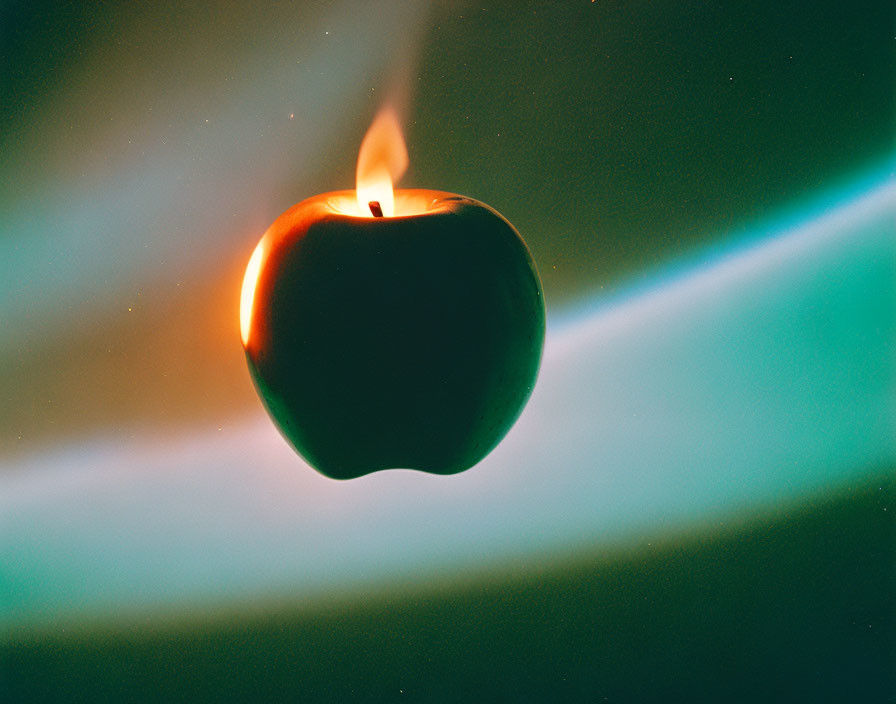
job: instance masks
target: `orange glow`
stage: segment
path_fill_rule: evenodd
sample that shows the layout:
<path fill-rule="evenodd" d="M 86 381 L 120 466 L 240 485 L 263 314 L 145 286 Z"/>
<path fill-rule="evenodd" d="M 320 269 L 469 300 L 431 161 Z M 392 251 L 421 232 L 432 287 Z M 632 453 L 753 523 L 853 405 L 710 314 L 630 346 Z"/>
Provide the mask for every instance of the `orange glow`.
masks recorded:
<path fill-rule="evenodd" d="M 240 324 L 242 343 L 247 348 L 249 338 L 255 293 L 263 259 L 265 238 L 261 238 L 250 258 L 244 275 L 241 292 L 240 309 Z"/>
<path fill-rule="evenodd" d="M 412 216 L 426 213 L 432 211 L 437 201 L 441 198 L 454 195 L 446 192 L 415 189 L 394 191 L 394 217 Z M 330 211 L 343 215 L 355 217 L 372 217 L 370 209 L 365 205 L 366 212 L 362 216 L 359 210 L 359 201 L 355 191 L 340 191 L 325 194 L 326 198 L 326 206 Z"/>
<path fill-rule="evenodd" d="M 393 185 L 404 173 L 408 165 L 408 154 L 398 119 L 394 111 L 389 107 L 385 107 L 377 115 L 362 142 L 359 154 L 356 173 L 356 194 L 360 216 L 374 217 L 368 205 L 372 201 L 378 201 L 385 217 L 391 217 L 395 214 Z"/>

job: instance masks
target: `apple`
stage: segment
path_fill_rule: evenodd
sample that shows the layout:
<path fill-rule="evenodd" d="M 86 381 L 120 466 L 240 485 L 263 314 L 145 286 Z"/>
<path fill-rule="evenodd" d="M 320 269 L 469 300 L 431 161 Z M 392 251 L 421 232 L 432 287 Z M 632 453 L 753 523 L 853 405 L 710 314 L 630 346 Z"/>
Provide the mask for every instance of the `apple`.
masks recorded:
<path fill-rule="evenodd" d="M 441 191 L 396 190 L 396 212 L 414 213 L 392 217 L 364 217 L 352 212 L 353 191 L 327 193 L 302 201 L 282 214 L 263 236 L 252 257 L 244 279 L 241 312 L 243 342 L 251 375 L 262 401 L 284 437 L 313 468 L 333 479 L 350 479 L 388 468 L 408 468 L 436 474 L 455 474 L 474 466 L 500 442 L 518 417 L 534 387 L 542 353 L 545 329 L 545 311 L 541 284 L 527 246 L 512 225 L 492 208 L 468 198 Z"/>

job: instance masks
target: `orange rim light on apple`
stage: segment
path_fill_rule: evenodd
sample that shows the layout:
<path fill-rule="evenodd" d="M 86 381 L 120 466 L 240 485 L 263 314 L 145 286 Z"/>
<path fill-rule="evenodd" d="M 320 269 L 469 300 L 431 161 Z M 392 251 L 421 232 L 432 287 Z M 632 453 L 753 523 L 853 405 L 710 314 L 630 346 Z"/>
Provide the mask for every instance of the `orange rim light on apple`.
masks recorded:
<path fill-rule="evenodd" d="M 494 209 L 473 199 L 441 191 L 392 188 L 409 163 L 404 142 L 395 114 L 387 108 L 378 115 L 363 140 L 358 161 L 356 190 L 329 192 L 306 199 L 287 210 L 266 231 L 251 256 L 244 276 L 240 304 L 240 330 L 251 376 L 266 409 L 283 436 L 313 468 L 333 479 L 348 479 L 391 468 L 415 469 L 436 474 L 455 474 L 476 465 L 501 441 L 519 416 L 534 387 L 544 345 L 545 311 L 542 288 L 530 251 L 514 227 Z"/>

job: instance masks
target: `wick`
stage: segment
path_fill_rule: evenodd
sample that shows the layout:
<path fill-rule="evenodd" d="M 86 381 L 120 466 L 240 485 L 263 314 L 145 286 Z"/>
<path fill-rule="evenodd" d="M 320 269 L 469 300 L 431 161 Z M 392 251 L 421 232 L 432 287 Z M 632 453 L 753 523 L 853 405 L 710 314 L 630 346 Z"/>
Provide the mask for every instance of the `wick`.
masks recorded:
<path fill-rule="evenodd" d="M 377 201 L 370 201 L 368 204 L 369 209 L 374 217 L 384 217 L 384 215 L 380 203 Z"/>

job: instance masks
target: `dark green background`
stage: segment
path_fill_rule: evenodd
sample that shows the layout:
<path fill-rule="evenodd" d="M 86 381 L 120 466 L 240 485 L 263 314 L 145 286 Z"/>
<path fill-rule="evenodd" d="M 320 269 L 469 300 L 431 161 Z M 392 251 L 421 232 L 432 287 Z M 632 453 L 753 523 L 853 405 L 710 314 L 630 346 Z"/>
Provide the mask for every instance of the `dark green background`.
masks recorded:
<path fill-rule="evenodd" d="M 388 59 L 378 60 L 337 112 L 300 114 L 304 87 L 327 77 L 302 73 L 312 18 L 340 5 L 19 2 L 0 9 L 0 213 L 3 279 L 26 282 L 3 290 L 0 421 L 1 461 L 98 432 L 122 437 L 144 428 L 176 432 L 257 411 L 237 343 L 234 291 L 258 234 L 285 208 L 309 194 L 353 186 L 355 151 L 395 71 Z M 389 584 L 366 595 L 314 605 L 264 601 L 213 617 L 175 613 L 157 621 L 83 623 L 5 634 L 0 657 L 0 698 L 11 701 L 350 699 L 652 701 L 893 701 L 894 538 L 891 467 L 869 467 L 864 481 L 767 513 L 741 516 L 736 526 L 685 531 L 649 548 L 573 549 L 565 556 L 402 587 Z M 630 284 L 681 258 L 733 243 L 761 224 L 879 168 L 893 154 L 896 26 L 893 2 L 733 2 L 576 0 L 567 2 L 442 2 L 431 7 L 419 45 L 408 43 L 405 117 L 411 167 L 402 185 L 458 191 L 494 206 L 521 231 L 539 266 L 551 315 L 600 291 Z M 120 223 L 110 216 L 102 257 L 80 244 L 98 232 L 78 233 L 71 248 L 39 250 L 38 234 L 64 243 L 69 220 L 20 227 L 60 188 L 75 206 L 96 200 L 95 183 L 114 185 L 123 164 L 147 184 L 143 197 Z M 187 205 L 154 194 L 152 155 L 166 148 L 208 168 L 186 174 L 161 172 L 161 181 L 186 192 Z M 259 75 L 270 76 L 272 95 L 255 103 L 239 102 L 240 72 L 270 46 Z M 234 102 L 234 131 L 212 142 L 198 130 Z M 317 160 L 289 162 L 296 134 L 318 144 Z M 277 131 L 294 109 L 296 133 Z M 282 69 L 296 59 L 294 82 L 284 81 Z M 175 241 L 147 244 L 146 230 Z M 333 48 L 335 61 L 354 47 Z"/>
<path fill-rule="evenodd" d="M 504 210 L 530 242 L 545 279 L 549 300 L 562 300 L 653 267 L 718 237 L 736 237 L 744 228 L 859 172 L 887 156 L 894 146 L 895 22 L 891 3 L 785 2 L 569 2 L 464 4 L 454 13 L 443 12 L 423 47 L 414 121 L 409 131 L 413 177 L 437 178 L 444 188 L 469 193 Z"/>

